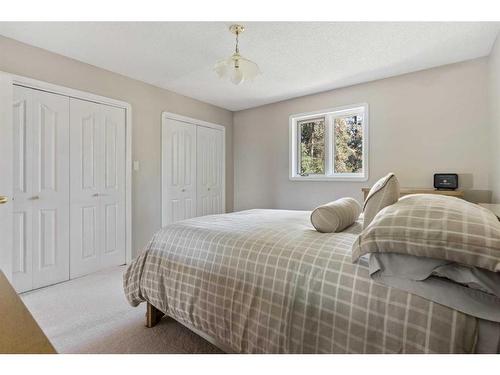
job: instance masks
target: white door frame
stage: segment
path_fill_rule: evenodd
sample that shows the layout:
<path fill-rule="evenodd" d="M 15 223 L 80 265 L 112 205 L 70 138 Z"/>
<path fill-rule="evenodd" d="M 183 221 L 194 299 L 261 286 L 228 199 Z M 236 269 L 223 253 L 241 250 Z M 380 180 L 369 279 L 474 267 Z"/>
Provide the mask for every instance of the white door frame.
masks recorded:
<path fill-rule="evenodd" d="M 124 109 L 126 114 L 126 171 L 125 175 L 126 197 L 126 264 L 130 263 L 132 259 L 132 109 L 130 104 L 126 102 L 101 96 L 94 94 L 49 83 L 30 78 L 12 74 L 0 71 L 0 77 L 4 80 L 5 78 L 12 87 L 9 93 L 3 93 L 0 102 L 0 114 L 12 113 L 13 93 L 13 86 L 17 85 L 79 99 Z M 1 136 L 9 135 L 12 140 L 12 118 L 10 115 L 9 121 L 1 123 Z M 10 149 L 0 149 L 0 158 L 4 157 L 8 160 L 12 160 L 12 148 Z M 5 264 L 7 278 L 11 279 L 11 269 Z M 4 265 L 0 262 L 0 268 Z M 12 175 L 11 170 L 8 175 Z M 0 192 L 0 195 L 6 193 Z"/>
<path fill-rule="evenodd" d="M 195 125 L 216 129 L 222 131 L 222 157 L 223 161 L 222 176 L 223 183 L 222 190 L 222 211 L 226 213 L 226 206 L 225 202 L 226 196 L 226 177 L 225 179 L 226 171 L 226 128 L 222 125 L 217 124 L 169 112 L 162 112 L 161 131 L 161 146 L 162 150 L 161 165 L 162 176 L 161 181 L 161 195 L 162 203 L 161 201 L 162 219 L 162 227 L 165 226 L 167 221 L 166 214 L 163 207 L 163 202 L 167 202 L 166 189 L 164 189 L 166 177 L 163 172 L 164 168 L 163 163 L 163 150 L 165 143 L 164 136 L 166 133 L 165 128 L 167 125 L 166 120 L 168 119 L 175 120 Z"/>

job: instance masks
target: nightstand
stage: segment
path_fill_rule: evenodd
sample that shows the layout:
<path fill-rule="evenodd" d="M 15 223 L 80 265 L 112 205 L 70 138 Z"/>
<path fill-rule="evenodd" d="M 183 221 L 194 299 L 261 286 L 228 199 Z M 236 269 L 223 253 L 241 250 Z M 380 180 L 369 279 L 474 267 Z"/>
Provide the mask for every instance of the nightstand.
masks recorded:
<path fill-rule="evenodd" d="M 500 204 L 481 203 L 478 203 L 478 205 L 485 208 L 489 210 L 496 215 L 499 220 L 500 220 Z"/>

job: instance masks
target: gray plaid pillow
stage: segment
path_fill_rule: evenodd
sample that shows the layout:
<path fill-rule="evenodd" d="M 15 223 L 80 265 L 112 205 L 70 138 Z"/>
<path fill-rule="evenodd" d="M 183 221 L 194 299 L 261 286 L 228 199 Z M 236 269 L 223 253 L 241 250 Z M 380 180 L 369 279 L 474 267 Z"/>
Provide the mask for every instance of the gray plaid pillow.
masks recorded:
<path fill-rule="evenodd" d="M 431 194 L 416 194 L 403 197 L 397 202 L 383 209 L 373 220 L 370 226 L 362 232 L 353 246 L 352 258 L 355 262 L 361 255 L 369 253 L 397 253 L 453 261 L 464 265 L 480 267 L 495 272 L 500 272 L 500 223 L 495 215 L 488 210 L 477 205 L 458 198 Z"/>

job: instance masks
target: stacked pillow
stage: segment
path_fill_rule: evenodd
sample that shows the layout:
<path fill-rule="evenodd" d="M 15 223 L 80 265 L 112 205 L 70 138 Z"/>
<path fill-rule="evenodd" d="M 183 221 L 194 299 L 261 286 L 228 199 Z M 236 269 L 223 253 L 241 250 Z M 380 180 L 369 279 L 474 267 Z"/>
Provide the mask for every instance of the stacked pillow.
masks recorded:
<path fill-rule="evenodd" d="M 361 255 L 371 253 L 396 253 L 451 261 L 465 265 L 478 267 L 495 272 L 500 272 L 500 224 L 496 216 L 488 210 L 480 206 L 455 197 L 427 194 L 416 194 L 403 197 L 396 203 L 385 208 L 360 235 L 353 248 L 353 260 L 357 260 Z"/>
<path fill-rule="evenodd" d="M 403 290 L 470 315 L 490 321 L 500 322 L 500 240 L 500 223 L 495 215 L 485 208 L 458 198 L 440 195 L 426 194 L 407 195 L 379 212 L 359 236 L 353 245 L 352 256 L 354 262 L 364 255 L 368 253 L 369 272 L 372 279 L 387 286 Z"/>

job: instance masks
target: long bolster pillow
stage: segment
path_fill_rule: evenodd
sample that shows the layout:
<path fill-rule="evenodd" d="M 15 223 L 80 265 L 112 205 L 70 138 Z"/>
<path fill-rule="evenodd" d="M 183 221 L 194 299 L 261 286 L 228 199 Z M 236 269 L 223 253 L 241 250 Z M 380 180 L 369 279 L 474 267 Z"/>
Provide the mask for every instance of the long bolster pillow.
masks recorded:
<path fill-rule="evenodd" d="M 342 198 L 337 200 L 320 206 L 314 209 L 311 214 L 311 223 L 318 232 L 326 233 L 339 232 L 345 229 L 354 223 L 358 218 L 362 210 L 361 205 L 353 198 Z"/>

